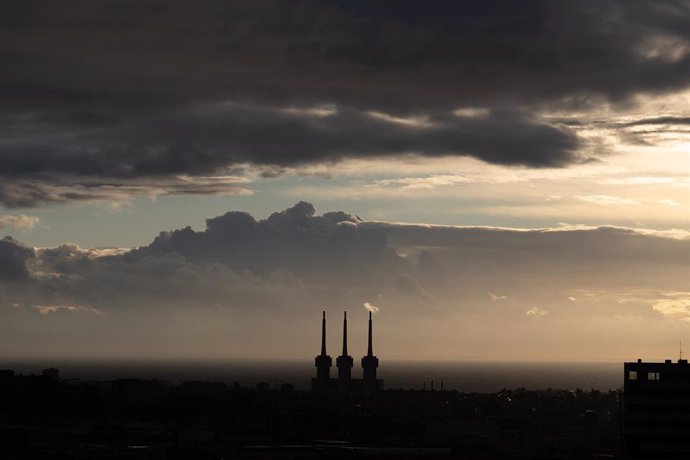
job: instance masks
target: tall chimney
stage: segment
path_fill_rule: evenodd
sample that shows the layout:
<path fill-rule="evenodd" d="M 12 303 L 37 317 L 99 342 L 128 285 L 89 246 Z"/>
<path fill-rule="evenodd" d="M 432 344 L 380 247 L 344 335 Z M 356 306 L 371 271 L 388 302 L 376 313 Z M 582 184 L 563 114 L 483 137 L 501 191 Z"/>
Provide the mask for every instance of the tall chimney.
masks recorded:
<path fill-rule="evenodd" d="M 368 351 L 367 356 L 373 356 L 372 332 L 372 312 L 369 312 L 368 333 Z"/>
<path fill-rule="evenodd" d="M 373 313 L 369 312 L 368 337 L 368 351 L 366 356 L 362 358 L 361 363 L 363 370 L 363 384 L 365 391 L 372 392 L 379 389 L 379 382 L 377 379 L 377 370 L 379 362 L 378 358 L 373 355 L 373 337 L 372 314 Z"/>
<path fill-rule="evenodd" d="M 325 311 L 323 311 L 322 322 L 322 335 L 321 352 L 321 356 L 325 356 L 326 354 L 326 324 Z"/>
<path fill-rule="evenodd" d="M 317 375 L 315 379 L 312 379 L 312 390 L 317 391 L 326 391 L 330 389 L 330 369 L 332 366 L 332 358 L 326 354 L 326 324 L 325 311 L 322 312 L 322 329 L 321 352 L 315 359 L 315 366 L 317 369 Z"/>
<path fill-rule="evenodd" d="M 345 310 L 344 314 L 343 329 L 343 338 L 342 353 L 343 357 L 348 355 L 347 344 L 347 313 Z"/>
<path fill-rule="evenodd" d="M 348 355 L 347 346 L 347 313 L 344 311 L 343 332 L 343 345 L 342 354 L 336 359 L 336 365 L 338 368 L 338 375 L 339 387 L 341 391 L 349 391 L 351 382 L 351 370 L 353 366 L 353 358 Z"/>

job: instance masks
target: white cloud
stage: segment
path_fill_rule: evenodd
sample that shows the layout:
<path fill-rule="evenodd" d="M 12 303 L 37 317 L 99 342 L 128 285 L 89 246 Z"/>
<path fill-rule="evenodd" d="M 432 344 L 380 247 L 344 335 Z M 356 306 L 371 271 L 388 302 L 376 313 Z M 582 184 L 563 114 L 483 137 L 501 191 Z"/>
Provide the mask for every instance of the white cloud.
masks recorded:
<path fill-rule="evenodd" d="M 30 230 L 36 226 L 39 223 L 40 219 L 34 216 L 20 215 L 0 215 L 0 228 L 9 228 L 17 230 Z"/>
<path fill-rule="evenodd" d="M 479 182 L 481 178 L 462 175 L 445 175 L 434 175 L 423 177 L 410 177 L 391 179 L 377 180 L 370 186 L 384 186 L 382 187 L 396 186 L 400 190 L 404 191 L 426 189 L 430 189 L 461 184 L 466 184 Z"/>
<path fill-rule="evenodd" d="M 638 202 L 629 198 L 615 196 L 603 195 L 579 195 L 575 197 L 579 200 L 584 201 L 590 203 L 601 205 L 634 205 L 638 204 Z"/>
<path fill-rule="evenodd" d="M 538 307 L 535 307 L 531 308 L 526 311 L 526 315 L 529 317 L 542 317 L 547 315 L 551 312 L 550 311 L 542 309 Z"/>
<path fill-rule="evenodd" d="M 609 179 L 602 181 L 603 184 L 616 185 L 647 185 L 670 184 L 676 182 L 676 178 L 664 176 L 649 177 L 639 176 L 641 177 L 633 176 L 634 177 L 616 178 Z"/>
<path fill-rule="evenodd" d="M 337 106 L 330 104 L 316 106 L 304 108 L 296 107 L 290 107 L 282 109 L 279 109 L 279 111 L 291 114 L 321 118 L 328 117 L 334 115 L 338 113 Z M 227 104 L 232 105 L 232 101 Z"/>
<path fill-rule="evenodd" d="M 662 199 L 657 202 L 660 204 L 668 206 L 672 206 L 677 207 L 675 206 L 680 206 L 680 203 L 672 199 Z"/>
<path fill-rule="evenodd" d="M 654 302 L 652 308 L 665 316 L 688 322 L 690 322 L 690 296 L 686 297 L 661 299 Z"/>
<path fill-rule="evenodd" d="M 363 305 L 364 308 L 369 311 L 373 313 L 378 313 L 380 310 L 381 309 L 377 306 L 368 302 L 364 302 Z"/>
<path fill-rule="evenodd" d="M 453 114 L 460 117 L 473 118 L 484 118 L 490 116 L 490 111 L 485 108 L 462 108 L 454 111 Z"/>
<path fill-rule="evenodd" d="M 430 127 L 434 125 L 429 119 L 428 117 L 398 117 L 387 114 L 381 112 L 371 111 L 366 113 L 373 118 L 386 122 L 390 123 L 399 124 L 410 127 L 419 128 L 425 128 Z"/>
<path fill-rule="evenodd" d="M 102 312 L 99 310 L 91 307 L 75 305 L 36 305 L 32 307 L 42 315 L 49 315 L 62 312 L 91 314 L 98 315 L 102 315 Z"/>

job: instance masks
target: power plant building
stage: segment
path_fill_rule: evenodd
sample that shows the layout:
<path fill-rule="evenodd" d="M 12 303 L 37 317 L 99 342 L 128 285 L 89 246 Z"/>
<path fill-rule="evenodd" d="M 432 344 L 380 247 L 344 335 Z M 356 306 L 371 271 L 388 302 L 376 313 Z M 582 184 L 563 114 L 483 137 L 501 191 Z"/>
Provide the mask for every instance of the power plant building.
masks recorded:
<path fill-rule="evenodd" d="M 371 311 L 369 314 L 367 355 L 362 358 L 361 365 L 363 372 L 363 378 L 359 379 L 352 378 L 352 369 L 354 365 L 354 360 L 348 353 L 347 328 L 347 312 L 344 313 L 343 326 L 342 353 L 336 358 L 337 378 L 331 378 L 330 371 L 332 364 L 332 358 L 326 353 L 326 319 L 324 310 L 322 318 L 321 352 L 315 359 L 315 366 L 317 370 L 316 378 L 312 378 L 312 390 L 323 392 L 372 392 L 383 388 L 383 380 L 377 378 L 378 358 L 373 355 L 373 328 Z"/>

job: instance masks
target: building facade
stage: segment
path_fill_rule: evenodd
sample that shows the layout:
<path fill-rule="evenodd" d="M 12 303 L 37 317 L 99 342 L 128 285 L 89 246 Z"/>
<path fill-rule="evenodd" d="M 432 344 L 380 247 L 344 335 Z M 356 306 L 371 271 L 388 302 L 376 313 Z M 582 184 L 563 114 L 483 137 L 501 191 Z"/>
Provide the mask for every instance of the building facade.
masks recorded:
<path fill-rule="evenodd" d="M 669 360 L 662 362 L 629 362 L 624 364 L 623 435 L 623 450 L 624 458 L 633 459 L 690 459 L 690 367 L 687 360 L 680 359 L 676 362 Z"/>

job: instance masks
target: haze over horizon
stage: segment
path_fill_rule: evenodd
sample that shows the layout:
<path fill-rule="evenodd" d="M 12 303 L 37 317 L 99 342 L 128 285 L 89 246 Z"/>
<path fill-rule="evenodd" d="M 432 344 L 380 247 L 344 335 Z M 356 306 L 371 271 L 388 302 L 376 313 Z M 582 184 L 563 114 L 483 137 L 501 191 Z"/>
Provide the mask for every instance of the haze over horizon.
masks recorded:
<path fill-rule="evenodd" d="M 679 341 L 690 344 L 690 8 L 683 1 L 519 2 L 504 1 L 450 2 L 299 0 L 234 1 L 9 0 L 0 3 L 0 231 L 7 236 L 0 241 L 0 357 L 185 356 L 231 359 L 310 359 L 318 352 L 320 311 L 328 311 L 330 354 L 338 351 L 342 310 L 349 312 L 352 355 L 364 354 L 367 305 L 375 305 L 376 351 L 380 359 L 613 361 L 677 357 Z"/>

